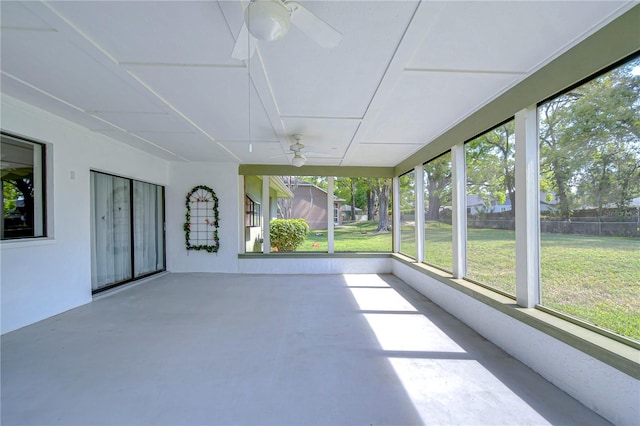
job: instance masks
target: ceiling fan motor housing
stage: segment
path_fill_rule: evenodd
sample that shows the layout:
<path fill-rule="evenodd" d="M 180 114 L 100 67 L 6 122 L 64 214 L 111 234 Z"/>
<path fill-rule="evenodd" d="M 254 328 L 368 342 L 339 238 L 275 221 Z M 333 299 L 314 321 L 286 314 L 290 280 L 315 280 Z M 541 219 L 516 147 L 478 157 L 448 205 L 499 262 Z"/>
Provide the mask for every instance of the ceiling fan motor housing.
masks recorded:
<path fill-rule="evenodd" d="M 245 10 L 245 21 L 249 31 L 256 39 L 267 41 L 272 41 L 280 39 L 288 33 L 290 21 L 290 11 L 280 0 L 253 0 Z"/>

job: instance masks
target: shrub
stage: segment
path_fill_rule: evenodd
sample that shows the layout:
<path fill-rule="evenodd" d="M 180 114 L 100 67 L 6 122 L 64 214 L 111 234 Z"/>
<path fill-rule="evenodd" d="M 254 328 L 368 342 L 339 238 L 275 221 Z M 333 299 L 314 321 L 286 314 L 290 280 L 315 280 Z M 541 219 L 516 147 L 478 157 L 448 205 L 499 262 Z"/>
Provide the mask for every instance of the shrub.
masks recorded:
<path fill-rule="evenodd" d="M 305 219 L 301 218 L 297 219 L 276 219 L 270 222 L 270 244 L 272 248 L 277 248 L 277 251 L 295 251 L 305 240 L 309 231 L 309 226 Z"/>

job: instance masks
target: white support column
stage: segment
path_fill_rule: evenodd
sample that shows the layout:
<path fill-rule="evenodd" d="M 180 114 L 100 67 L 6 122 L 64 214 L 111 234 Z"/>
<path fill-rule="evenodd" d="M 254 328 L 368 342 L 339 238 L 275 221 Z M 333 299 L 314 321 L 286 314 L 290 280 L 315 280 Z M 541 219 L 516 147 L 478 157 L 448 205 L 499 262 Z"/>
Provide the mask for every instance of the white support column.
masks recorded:
<path fill-rule="evenodd" d="M 327 223 L 328 253 L 334 253 L 334 203 L 335 203 L 333 194 L 334 194 L 334 176 L 329 176 L 327 180 L 328 185 L 327 192 Z M 340 212 L 337 213 L 340 214 Z"/>
<path fill-rule="evenodd" d="M 270 253 L 270 185 L 270 176 L 262 176 L 262 209 L 263 231 L 263 253 Z"/>
<path fill-rule="evenodd" d="M 515 217 L 516 245 L 516 294 L 517 304 L 524 307 L 531 308 L 540 302 L 540 252 L 539 229 L 539 212 L 540 208 L 539 195 L 539 168 L 537 122 L 537 111 L 535 105 L 515 113 L 515 166 L 516 174 L 515 178 L 516 194 Z"/>
<path fill-rule="evenodd" d="M 467 225 L 466 220 L 467 216 L 466 195 L 466 167 L 465 148 L 463 142 L 453 146 L 451 150 L 452 162 L 452 227 L 453 249 L 453 278 L 462 278 L 466 275 L 467 241 Z"/>
<path fill-rule="evenodd" d="M 401 232 L 400 209 L 400 184 L 399 177 L 394 177 L 392 183 L 392 192 L 393 190 L 392 199 L 392 218 L 393 220 L 392 227 L 393 253 L 400 253 Z"/>
<path fill-rule="evenodd" d="M 238 206 L 239 218 L 238 216 L 240 226 L 238 228 L 238 236 L 239 240 L 238 251 L 240 253 L 246 253 L 246 247 L 245 234 L 246 230 L 245 223 L 245 203 L 244 180 L 244 176 L 239 174 L 238 179 Z"/>
<path fill-rule="evenodd" d="M 423 262 L 425 258 L 425 225 L 424 192 L 424 167 L 421 165 L 414 167 L 415 184 L 414 182 L 415 198 L 415 224 L 416 262 Z"/>

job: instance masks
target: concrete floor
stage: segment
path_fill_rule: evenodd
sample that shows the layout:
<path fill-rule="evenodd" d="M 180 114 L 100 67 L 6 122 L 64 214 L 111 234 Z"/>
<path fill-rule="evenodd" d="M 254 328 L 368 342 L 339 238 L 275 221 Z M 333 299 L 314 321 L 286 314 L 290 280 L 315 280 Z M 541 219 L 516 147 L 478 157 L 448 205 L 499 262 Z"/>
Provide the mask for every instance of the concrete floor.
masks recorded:
<path fill-rule="evenodd" d="M 282 275 L 168 274 L 71 311 L 2 336 L 2 424 L 67 425 L 127 425 L 168 424 L 177 425 L 240 424 L 400 425 L 411 424 L 537 424 L 588 425 L 607 424 L 604 420 L 392 276 L 364 275 Z"/>

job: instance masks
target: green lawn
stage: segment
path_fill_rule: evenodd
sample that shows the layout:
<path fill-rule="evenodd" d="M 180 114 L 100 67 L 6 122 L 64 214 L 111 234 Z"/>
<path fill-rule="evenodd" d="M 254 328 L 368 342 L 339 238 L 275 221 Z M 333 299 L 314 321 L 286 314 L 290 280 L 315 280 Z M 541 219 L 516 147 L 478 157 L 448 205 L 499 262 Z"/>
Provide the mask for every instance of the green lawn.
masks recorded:
<path fill-rule="evenodd" d="M 370 221 L 366 222 L 358 222 L 352 225 L 341 226 L 334 229 L 334 252 L 390 252 L 392 249 L 392 237 L 390 232 L 375 233 L 377 226 L 377 221 Z M 307 239 L 297 251 L 327 252 L 327 230 L 309 231 Z"/>
<path fill-rule="evenodd" d="M 543 305 L 577 317 L 625 336 L 640 340 L 640 238 L 603 237 L 556 234 L 543 234 L 541 240 L 541 259 L 542 299 Z M 513 231 L 469 228 L 468 233 L 468 277 L 511 294 L 515 294 L 515 235 Z M 391 233 L 375 234 L 375 222 L 367 222 L 362 225 L 335 229 L 335 252 L 386 252 L 391 251 Z M 427 262 L 451 271 L 452 259 L 451 227 L 445 224 L 429 222 L 425 232 L 426 243 L 425 248 Z M 304 245 L 298 251 L 327 251 L 327 231 L 312 231 Z M 402 230 L 401 252 L 414 256 L 415 251 L 413 227 L 404 226 Z"/>

